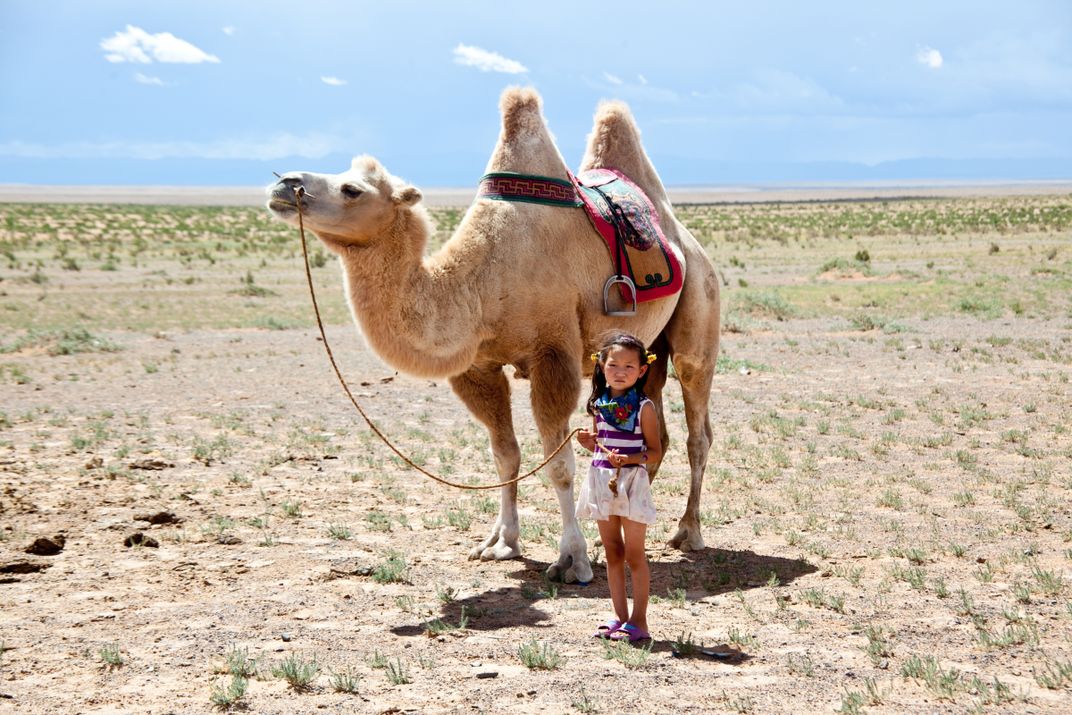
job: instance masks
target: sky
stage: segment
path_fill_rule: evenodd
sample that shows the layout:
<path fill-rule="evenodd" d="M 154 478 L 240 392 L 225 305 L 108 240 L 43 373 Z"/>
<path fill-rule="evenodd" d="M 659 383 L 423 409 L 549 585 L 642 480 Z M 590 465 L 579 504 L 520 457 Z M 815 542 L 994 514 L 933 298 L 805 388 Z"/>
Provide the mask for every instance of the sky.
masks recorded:
<path fill-rule="evenodd" d="M 1065 1 L 883 1 L 614 2 L 351 2 L 60 0 L 0 0 L 0 184 L 263 186 L 275 171 L 342 172 L 355 154 L 373 154 L 393 173 L 422 186 L 473 187 L 483 172 L 499 131 L 498 96 L 507 85 L 534 86 L 543 96 L 545 117 L 569 166 L 578 165 L 597 102 L 608 97 L 626 101 L 633 110 L 649 155 L 667 186 L 923 180 L 1072 179 L 1072 3 Z"/>

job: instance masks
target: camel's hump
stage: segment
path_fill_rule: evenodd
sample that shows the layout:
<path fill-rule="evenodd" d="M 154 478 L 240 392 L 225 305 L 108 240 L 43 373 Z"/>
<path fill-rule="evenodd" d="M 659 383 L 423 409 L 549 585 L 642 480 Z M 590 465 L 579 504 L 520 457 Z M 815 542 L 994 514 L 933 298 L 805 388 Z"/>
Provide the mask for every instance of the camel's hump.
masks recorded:
<path fill-rule="evenodd" d="M 524 87 L 512 86 L 504 90 L 500 99 L 504 138 L 510 139 L 522 133 L 532 133 L 544 129 L 544 121 L 541 113 L 542 101 L 538 92 L 533 87 Z"/>

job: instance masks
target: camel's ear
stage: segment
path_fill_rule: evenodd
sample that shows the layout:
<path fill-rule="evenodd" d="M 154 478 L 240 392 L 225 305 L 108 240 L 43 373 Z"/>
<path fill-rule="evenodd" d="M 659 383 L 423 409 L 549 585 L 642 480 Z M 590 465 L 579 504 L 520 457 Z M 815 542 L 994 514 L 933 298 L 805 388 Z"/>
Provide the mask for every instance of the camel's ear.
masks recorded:
<path fill-rule="evenodd" d="M 422 200 L 422 195 L 419 189 L 413 186 L 405 186 L 404 188 L 398 189 L 394 192 L 392 198 L 395 203 L 406 206 L 411 206 Z"/>

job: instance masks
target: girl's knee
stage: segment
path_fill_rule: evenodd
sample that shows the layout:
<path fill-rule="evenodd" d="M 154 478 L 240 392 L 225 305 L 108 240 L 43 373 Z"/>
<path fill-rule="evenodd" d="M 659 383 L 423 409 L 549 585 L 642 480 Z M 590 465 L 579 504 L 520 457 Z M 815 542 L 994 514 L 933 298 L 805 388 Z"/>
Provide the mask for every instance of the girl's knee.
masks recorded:
<path fill-rule="evenodd" d="M 626 557 L 626 551 L 624 543 L 620 542 L 610 541 L 611 542 L 604 541 L 603 545 L 605 552 L 607 561 L 613 563 L 622 562 Z"/>
<path fill-rule="evenodd" d="M 638 553 L 631 551 L 626 551 L 624 554 L 624 558 L 631 571 L 637 571 L 647 567 L 648 563 L 646 553 L 642 550 Z"/>

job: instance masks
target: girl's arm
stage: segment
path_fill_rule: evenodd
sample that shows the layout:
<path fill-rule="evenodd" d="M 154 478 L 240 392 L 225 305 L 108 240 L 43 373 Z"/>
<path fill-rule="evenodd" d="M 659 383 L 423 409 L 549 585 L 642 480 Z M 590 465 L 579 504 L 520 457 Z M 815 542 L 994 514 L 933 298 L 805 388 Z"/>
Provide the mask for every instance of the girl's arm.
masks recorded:
<path fill-rule="evenodd" d="M 577 434 L 577 439 L 580 445 L 591 452 L 596 452 L 596 438 L 598 434 L 595 418 L 593 418 L 593 424 L 592 431 L 582 430 Z"/>
<path fill-rule="evenodd" d="M 663 455 L 658 417 L 654 406 L 649 402 L 642 405 L 640 416 L 641 429 L 644 437 L 644 441 L 647 447 L 645 451 L 636 456 L 638 462 L 645 465 L 658 463 Z"/>

